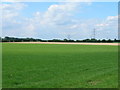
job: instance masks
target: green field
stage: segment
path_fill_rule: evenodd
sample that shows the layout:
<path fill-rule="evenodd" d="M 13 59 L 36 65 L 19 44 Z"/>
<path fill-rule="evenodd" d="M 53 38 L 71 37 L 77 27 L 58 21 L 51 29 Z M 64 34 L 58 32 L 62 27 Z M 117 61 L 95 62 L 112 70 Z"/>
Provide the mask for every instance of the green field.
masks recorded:
<path fill-rule="evenodd" d="M 87 45 L 65 45 L 45 44 L 23 44 L 7 43 L 3 43 L 3 87 L 6 88 L 113 88 L 117 87 L 118 81 L 118 47 L 116 46 L 107 46 Z"/>

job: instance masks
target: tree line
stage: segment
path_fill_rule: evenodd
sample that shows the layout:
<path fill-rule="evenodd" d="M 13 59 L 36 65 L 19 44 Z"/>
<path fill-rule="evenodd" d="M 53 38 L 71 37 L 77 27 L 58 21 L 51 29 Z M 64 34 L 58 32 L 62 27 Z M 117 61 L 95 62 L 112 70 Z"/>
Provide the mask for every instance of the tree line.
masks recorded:
<path fill-rule="evenodd" d="M 22 38 L 8 37 L 3 37 L 5 38 L 0 37 L 0 41 L 3 42 L 109 42 L 107 43 L 114 42 L 120 42 L 120 40 L 114 39 L 115 40 L 107 39 L 109 40 L 103 39 L 101 40 L 99 39 L 100 40 L 96 39 L 93 38 L 91 39 L 77 40 L 66 39 L 60 40 L 60 39 L 46 40 L 39 39 L 29 38 Z"/>

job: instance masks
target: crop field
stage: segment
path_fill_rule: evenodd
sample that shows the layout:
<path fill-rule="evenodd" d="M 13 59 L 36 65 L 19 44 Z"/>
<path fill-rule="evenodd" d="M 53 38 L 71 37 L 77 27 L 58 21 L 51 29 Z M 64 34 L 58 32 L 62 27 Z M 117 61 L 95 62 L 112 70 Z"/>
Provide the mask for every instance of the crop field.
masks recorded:
<path fill-rule="evenodd" d="M 3 65 L 3 88 L 116 88 L 118 84 L 118 46 L 98 45 L 67 45 L 61 44 L 63 45 L 57 44 L 25 44 L 7 43 L 3 43 L 3 57 L 2 61 Z"/>

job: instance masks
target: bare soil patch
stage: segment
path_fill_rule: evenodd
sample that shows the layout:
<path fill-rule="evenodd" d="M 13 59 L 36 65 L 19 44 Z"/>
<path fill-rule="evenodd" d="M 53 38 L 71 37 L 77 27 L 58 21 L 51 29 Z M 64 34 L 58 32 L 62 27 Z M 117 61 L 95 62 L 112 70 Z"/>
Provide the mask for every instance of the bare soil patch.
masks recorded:
<path fill-rule="evenodd" d="M 78 43 L 64 42 L 6 42 L 8 43 L 12 43 L 25 44 L 72 44 L 85 45 L 111 45 L 116 46 L 120 45 L 119 43 Z"/>

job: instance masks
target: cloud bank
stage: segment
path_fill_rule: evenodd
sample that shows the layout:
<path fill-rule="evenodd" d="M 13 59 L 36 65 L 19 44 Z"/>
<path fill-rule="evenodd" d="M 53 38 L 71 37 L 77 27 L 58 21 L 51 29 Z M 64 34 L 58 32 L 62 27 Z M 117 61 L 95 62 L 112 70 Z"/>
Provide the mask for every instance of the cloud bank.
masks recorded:
<path fill-rule="evenodd" d="M 42 12 L 38 11 L 34 12 L 32 17 L 25 17 L 21 15 L 22 10 L 24 10 L 24 8 L 29 7 L 26 3 L 16 3 L 6 4 L 2 4 L 2 8 L 3 14 L 2 12 L 3 19 L 2 17 L 3 25 L 3 36 L 7 36 L 26 37 L 31 37 L 45 39 L 55 39 L 53 38 L 62 39 L 67 38 L 68 35 L 72 36 L 71 37 L 71 39 L 79 39 L 92 38 L 93 33 L 93 29 L 96 28 L 96 38 L 100 39 L 105 38 L 110 38 L 112 39 L 117 38 L 118 28 L 117 30 L 118 23 L 117 25 L 118 17 L 119 16 L 109 16 L 104 19 L 90 19 L 84 20 L 79 18 L 75 18 L 75 17 L 78 13 L 82 11 L 77 7 L 82 7 L 81 3 L 65 2 L 67 3 L 62 3 L 50 5 L 46 11 Z M 86 5 L 91 5 L 88 3 L 86 3 Z"/>

